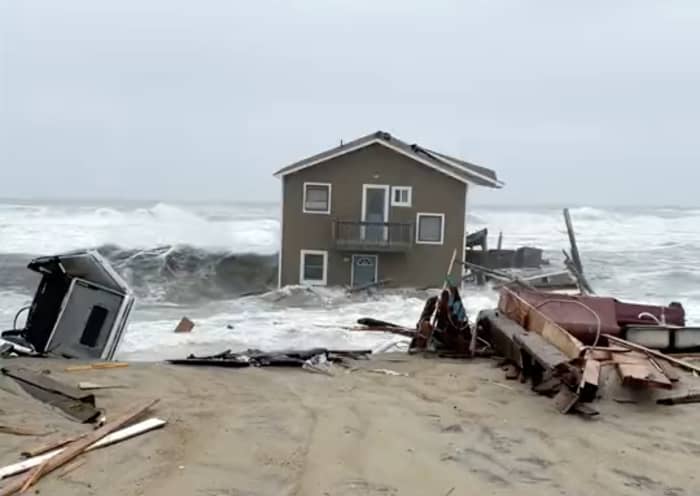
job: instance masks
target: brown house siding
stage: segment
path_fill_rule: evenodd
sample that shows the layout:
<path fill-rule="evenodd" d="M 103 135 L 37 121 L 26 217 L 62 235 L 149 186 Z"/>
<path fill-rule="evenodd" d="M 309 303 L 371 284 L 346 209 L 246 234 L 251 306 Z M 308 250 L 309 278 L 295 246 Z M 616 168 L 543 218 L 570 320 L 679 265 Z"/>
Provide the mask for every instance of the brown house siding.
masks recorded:
<path fill-rule="evenodd" d="M 363 184 L 370 184 L 412 187 L 412 207 L 389 207 L 389 222 L 415 223 L 417 212 L 445 214 L 444 241 L 443 245 L 429 245 L 415 244 L 407 253 L 378 253 L 378 279 L 392 279 L 392 285 L 424 287 L 441 285 L 453 251 L 458 249 L 458 259 L 462 259 L 467 188 L 465 184 L 378 144 L 364 148 L 282 177 L 283 185 L 283 211 L 281 267 L 281 285 L 299 284 L 301 250 L 326 250 L 328 254 L 327 285 L 350 285 L 352 252 L 339 252 L 334 247 L 332 233 L 332 220 L 361 221 Z M 304 182 L 332 183 L 331 215 L 302 213 Z M 462 267 L 456 264 L 452 276 L 459 277 Z"/>

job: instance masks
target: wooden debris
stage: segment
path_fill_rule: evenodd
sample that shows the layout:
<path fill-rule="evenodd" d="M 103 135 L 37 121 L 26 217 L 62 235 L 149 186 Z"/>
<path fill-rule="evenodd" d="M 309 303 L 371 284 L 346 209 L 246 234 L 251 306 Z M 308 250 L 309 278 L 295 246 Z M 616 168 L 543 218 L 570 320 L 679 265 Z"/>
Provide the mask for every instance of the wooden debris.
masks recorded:
<path fill-rule="evenodd" d="M 683 395 L 661 398 L 657 400 L 657 404 L 668 405 L 686 404 L 691 403 L 696 403 L 700 402 L 700 393 L 696 392 L 691 392 Z"/>
<path fill-rule="evenodd" d="M 679 366 L 690 371 L 700 373 L 700 367 L 694 365 L 690 363 L 652 349 L 647 348 L 645 347 L 608 334 L 602 335 L 607 338 L 611 342 L 618 345 L 650 355 L 654 357 L 662 359 Z"/>
<path fill-rule="evenodd" d="M 14 379 L 27 392 L 34 397 L 61 410 L 73 419 L 83 423 L 90 422 L 99 416 L 99 410 L 95 408 L 95 402 L 94 395 L 82 392 L 74 387 L 63 384 L 45 375 L 18 367 L 2 367 L 2 373 Z"/>
<path fill-rule="evenodd" d="M 75 461 L 67 465 L 57 476 L 62 479 L 85 464 L 87 460 L 84 458 Z"/>
<path fill-rule="evenodd" d="M 651 363 L 648 357 L 641 353 L 612 354 L 613 360 L 617 365 L 623 384 L 637 386 L 645 386 L 666 388 L 670 389 L 672 385 L 671 381 Z"/>
<path fill-rule="evenodd" d="M 599 361 L 592 359 L 587 359 L 584 364 L 582 377 L 579 389 L 579 394 L 582 401 L 592 401 L 595 399 L 599 385 L 600 374 L 601 370 L 601 364 Z"/>
<path fill-rule="evenodd" d="M 95 363 L 83 365 L 66 367 L 64 370 L 67 372 L 72 372 L 102 369 L 123 368 L 128 367 L 128 363 L 118 362 L 97 362 Z"/>
<path fill-rule="evenodd" d="M 186 317 L 182 317 L 182 318 L 176 327 L 174 331 L 176 333 L 187 333 L 191 332 L 195 325 L 191 320 Z"/>
<path fill-rule="evenodd" d="M 505 372 L 505 378 L 508 380 L 516 380 L 520 376 L 520 372 L 519 370 L 515 365 L 509 364 L 510 365 L 506 365 L 503 369 Z"/>
<path fill-rule="evenodd" d="M 165 425 L 167 421 L 157 418 L 151 418 L 114 432 L 106 436 L 99 441 L 89 446 L 85 451 L 90 451 L 117 443 L 138 435 L 161 427 Z M 4 467 L 0 467 L 0 480 L 9 477 L 20 474 L 40 465 L 49 459 L 63 452 L 66 448 L 60 448 L 50 452 Z M 88 435 L 86 434 L 79 438 L 82 439 Z"/>
<path fill-rule="evenodd" d="M 78 387 L 82 390 L 94 390 L 105 389 L 122 388 L 126 388 L 126 386 L 117 384 L 111 385 L 106 385 L 89 382 L 79 382 Z"/>
<path fill-rule="evenodd" d="M 579 396 L 567 388 L 563 386 L 557 394 L 554 399 L 555 406 L 556 406 L 560 413 L 565 414 L 570 412 L 579 400 Z"/>
<path fill-rule="evenodd" d="M 43 476 L 53 471 L 71 461 L 91 447 L 94 444 L 113 432 L 120 429 L 142 415 L 159 401 L 155 400 L 145 405 L 140 407 L 112 422 L 92 432 L 83 438 L 72 443 L 54 455 L 50 456 L 47 460 L 39 462 L 41 468 L 35 473 L 31 473 L 25 480 L 21 480 L 7 486 L 0 491 L 0 496 L 9 496 L 15 494 L 20 490 L 24 490 Z"/>
<path fill-rule="evenodd" d="M 41 446 L 23 451 L 21 454 L 23 457 L 28 458 L 35 457 L 62 447 L 68 444 L 84 437 L 88 434 L 84 433 L 76 436 L 65 437 L 59 440 L 50 442 Z"/>
<path fill-rule="evenodd" d="M 677 369 L 673 365 L 667 361 L 656 358 L 650 358 L 650 361 L 661 370 L 661 372 L 673 382 L 677 382 L 681 379 Z"/>
<path fill-rule="evenodd" d="M 551 397 L 555 396 L 558 393 L 562 386 L 562 383 L 560 379 L 556 377 L 551 377 L 545 380 L 534 386 L 533 386 L 532 390 L 538 394 Z"/>
<path fill-rule="evenodd" d="M 6 425 L 0 425 L 0 434 L 7 434 L 21 436 L 44 436 L 48 434 L 47 432 L 39 432 L 29 429 L 21 427 L 10 426 Z"/>
<path fill-rule="evenodd" d="M 572 359 L 580 357 L 586 349 L 582 342 L 553 321 L 509 288 L 502 288 L 499 303 L 499 309 L 512 320 L 529 331 L 538 333 L 551 344 L 560 350 L 563 354 Z"/>

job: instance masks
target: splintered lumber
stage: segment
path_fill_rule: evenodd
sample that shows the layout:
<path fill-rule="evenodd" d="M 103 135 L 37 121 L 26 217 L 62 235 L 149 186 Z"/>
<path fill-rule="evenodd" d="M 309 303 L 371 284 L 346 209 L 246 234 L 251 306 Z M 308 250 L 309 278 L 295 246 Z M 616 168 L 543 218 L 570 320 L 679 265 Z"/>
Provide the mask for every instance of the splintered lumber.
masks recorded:
<path fill-rule="evenodd" d="M 157 418 L 152 418 L 114 432 L 106 436 L 99 441 L 89 446 L 85 451 L 90 451 L 117 443 L 146 432 L 152 430 L 159 428 L 165 425 L 167 421 Z M 63 452 L 66 448 L 54 450 L 32 458 L 4 467 L 0 467 L 0 479 L 2 479 L 25 472 L 42 464 L 48 460 Z"/>
<path fill-rule="evenodd" d="M 39 432 L 21 427 L 10 426 L 4 425 L 0 425 L 0 434 L 8 434 L 20 436 L 43 436 L 47 434 L 46 432 Z"/>
<path fill-rule="evenodd" d="M 652 364 L 647 356 L 641 353 L 634 352 L 622 354 L 612 353 L 612 359 L 617 365 L 619 374 L 624 384 L 630 385 L 653 386 L 664 388 L 671 388 L 672 384 L 668 377 L 667 377 Z"/>
<path fill-rule="evenodd" d="M 70 366 L 63 369 L 67 372 L 85 371 L 89 370 L 102 369 L 123 368 L 128 367 L 128 363 L 118 362 L 96 362 L 96 363 L 74 366 Z"/>
<path fill-rule="evenodd" d="M 670 363 L 664 360 L 659 359 L 655 358 L 650 358 L 650 361 L 661 370 L 662 373 L 666 376 L 673 382 L 677 382 L 681 379 L 677 369 Z"/>
<path fill-rule="evenodd" d="M 601 370 L 601 364 L 599 361 L 592 358 L 587 358 L 584 363 L 582 376 L 579 388 L 579 395 L 582 401 L 593 401 L 595 398 L 598 390 Z"/>
<path fill-rule="evenodd" d="M 36 480 L 71 461 L 84 452 L 91 446 L 113 432 L 120 429 L 140 416 L 156 404 L 159 400 L 155 400 L 146 404 L 92 432 L 83 438 L 76 441 L 68 445 L 58 453 L 44 461 L 38 463 L 43 466 L 38 474 L 34 473 L 30 474 L 28 478 L 24 480 L 20 480 L 3 488 L 0 492 L 0 496 L 9 496 L 15 494 L 24 488 L 28 481 Z"/>
<path fill-rule="evenodd" d="M 124 388 L 127 386 L 117 384 L 113 385 L 106 385 L 89 382 L 85 381 L 86 382 L 79 382 L 78 387 L 82 390 L 92 390 L 107 389 L 120 388 Z"/>
<path fill-rule="evenodd" d="M 564 363 L 568 362 L 569 358 L 565 355 L 557 348 L 549 343 L 541 335 L 534 333 L 522 333 L 514 335 L 513 339 L 520 347 L 527 351 L 530 356 L 545 370 L 552 370 Z"/>
<path fill-rule="evenodd" d="M 73 419 L 83 423 L 90 422 L 99 416 L 99 410 L 95 408 L 95 402 L 94 395 L 83 392 L 73 387 L 59 382 L 45 375 L 18 367 L 2 367 L 2 373 L 12 378 L 28 393 L 37 399 L 61 410 Z"/>
<path fill-rule="evenodd" d="M 674 396 L 670 397 L 660 398 L 656 401 L 657 404 L 668 405 L 686 404 L 691 403 L 696 403 L 700 402 L 700 393 L 696 392 L 692 392 L 684 395 Z"/>
<path fill-rule="evenodd" d="M 700 367 L 690 364 L 690 363 L 662 353 L 656 350 L 650 349 L 638 344 L 627 341 L 608 334 L 602 335 L 607 338 L 609 342 L 653 356 L 674 364 L 690 371 L 700 373 Z"/>
<path fill-rule="evenodd" d="M 501 290 L 502 296 L 499 302 L 499 308 L 511 319 L 523 326 L 526 330 L 537 333 L 557 348 L 570 359 L 579 358 L 586 349 L 582 342 L 549 318 L 517 294 L 505 286 Z"/>
<path fill-rule="evenodd" d="M 195 325 L 190 319 L 186 317 L 182 317 L 182 318 L 176 327 L 174 331 L 176 333 L 187 333 L 191 332 Z"/>
<path fill-rule="evenodd" d="M 22 456 L 26 458 L 30 458 L 38 456 L 48 452 L 53 451 L 86 436 L 88 433 L 83 433 L 76 436 L 65 437 L 61 439 L 55 441 L 51 441 L 47 444 L 26 450 L 21 453 Z"/>
<path fill-rule="evenodd" d="M 577 271 L 581 274 L 583 274 L 583 268 L 575 237 L 575 233 L 568 208 L 564 208 L 563 213 L 568 235 L 570 242 L 571 249 L 571 253 L 574 265 Z"/>

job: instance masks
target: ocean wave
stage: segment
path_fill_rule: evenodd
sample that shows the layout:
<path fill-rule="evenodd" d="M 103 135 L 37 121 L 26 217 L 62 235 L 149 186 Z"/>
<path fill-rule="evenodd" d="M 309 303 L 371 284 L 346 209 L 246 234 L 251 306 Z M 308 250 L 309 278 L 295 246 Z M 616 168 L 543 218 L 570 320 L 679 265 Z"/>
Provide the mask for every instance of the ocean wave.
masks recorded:
<path fill-rule="evenodd" d="M 47 254 L 103 245 L 117 245 L 124 248 L 147 249 L 154 246 L 179 244 L 239 253 L 253 252 L 263 254 L 274 254 L 279 248 L 279 220 L 270 216 L 270 208 L 255 206 L 219 206 L 214 213 L 202 207 L 157 203 L 151 206 L 126 208 L 114 206 L 82 206 L 58 205 L 50 208 L 42 205 L 32 207 L 18 206 L 0 210 L 0 253 Z"/>

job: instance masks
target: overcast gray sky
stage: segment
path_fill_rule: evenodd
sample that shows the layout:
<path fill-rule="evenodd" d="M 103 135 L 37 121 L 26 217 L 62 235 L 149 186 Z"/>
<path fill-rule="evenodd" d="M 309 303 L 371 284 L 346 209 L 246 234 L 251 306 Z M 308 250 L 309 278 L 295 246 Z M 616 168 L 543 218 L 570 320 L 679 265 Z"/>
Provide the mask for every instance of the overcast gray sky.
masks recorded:
<path fill-rule="evenodd" d="M 378 129 L 495 169 L 507 185 L 502 191 L 481 190 L 474 198 L 480 203 L 537 203 L 697 205 L 700 175 L 700 1 L 601 1 L 285 0 L 228 1 L 190 0 L 0 0 L 0 197 L 99 197 L 165 200 L 277 200 L 279 187 L 271 172 L 304 156 Z"/>

